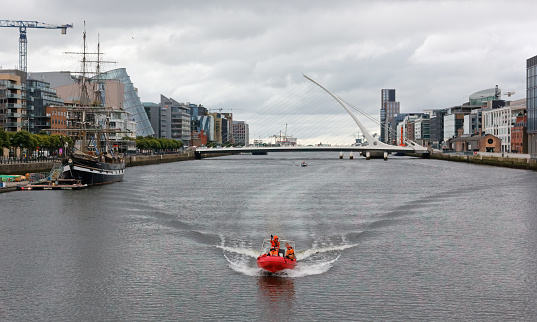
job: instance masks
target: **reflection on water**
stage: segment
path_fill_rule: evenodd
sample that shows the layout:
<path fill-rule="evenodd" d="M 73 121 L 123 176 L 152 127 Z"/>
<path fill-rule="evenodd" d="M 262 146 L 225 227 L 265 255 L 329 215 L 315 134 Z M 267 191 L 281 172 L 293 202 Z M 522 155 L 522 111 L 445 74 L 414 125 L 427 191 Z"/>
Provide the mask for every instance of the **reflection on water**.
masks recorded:
<path fill-rule="evenodd" d="M 269 315 L 271 320 L 283 320 L 284 317 L 294 311 L 295 307 L 295 297 L 294 280 L 295 279 L 281 276 L 268 275 L 264 276 L 259 276 L 257 283 L 259 287 L 258 292 L 258 301 L 264 315 Z"/>

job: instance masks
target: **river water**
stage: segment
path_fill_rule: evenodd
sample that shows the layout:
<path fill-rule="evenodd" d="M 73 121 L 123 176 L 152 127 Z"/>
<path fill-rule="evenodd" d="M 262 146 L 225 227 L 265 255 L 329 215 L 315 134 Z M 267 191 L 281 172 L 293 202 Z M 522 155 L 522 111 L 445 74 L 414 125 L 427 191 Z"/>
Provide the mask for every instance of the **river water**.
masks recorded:
<path fill-rule="evenodd" d="M 241 155 L 129 168 L 123 182 L 79 191 L 22 191 L 0 194 L 0 320 L 99 321 L 181 320 L 308 321 L 341 320 L 365 321 L 414 320 L 537 320 L 537 174 L 533 172 L 444 161 L 394 157 L 388 160 L 340 159 L 332 153 L 275 153 L 265 156 Z M 298 263 L 294 270 L 274 275 L 265 273 L 255 265 L 262 241 L 271 234 L 295 241 Z"/>

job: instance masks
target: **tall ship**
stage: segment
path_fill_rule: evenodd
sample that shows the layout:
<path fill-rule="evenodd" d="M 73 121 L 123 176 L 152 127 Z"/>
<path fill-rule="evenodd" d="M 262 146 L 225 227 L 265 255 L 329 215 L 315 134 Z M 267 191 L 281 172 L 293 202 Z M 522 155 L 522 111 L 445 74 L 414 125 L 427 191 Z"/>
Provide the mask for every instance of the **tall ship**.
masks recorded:
<path fill-rule="evenodd" d="M 73 147 L 66 146 L 66 157 L 63 163 L 63 170 L 62 177 L 66 179 L 73 179 L 80 180 L 82 184 L 93 185 L 103 184 L 115 182 L 123 180 L 125 168 L 125 161 L 122 153 L 115 153 L 108 139 L 109 135 L 112 131 L 106 123 L 109 118 L 107 117 L 101 118 L 105 124 L 99 122 L 99 116 L 108 114 L 106 107 L 101 109 L 93 107 L 80 107 L 78 108 L 70 109 L 70 121 L 79 126 L 78 128 L 67 130 L 73 130 L 71 133 L 74 143 Z"/>
<path fill-rule="evenodd" d="M 65 144 L 65 158 L 62 163 L 62 178 L 80 180 L 82 184 L 95 185 L 117 182 L 123 180 L 126 165 L 123 154 L 114 149 L 114 144 L 109 141 L 110 135 L 117 135 L 122 133 L 121 129 L 110 127 L 112 115 L 126 113 L 123 109 L 105 105 L 104 82 L 100 77 L 99 58 L 101 53 L 97 50 L 96 71 L 94 77 L 90 77 L 86 64 L 92 62 L 86 59 L 86 55 L 91 54 L 86 52 L 86 33 L 84 30 L 84 52 L 79 54 L 83 54 L 82 65 L 82 71 L 77 79 L 80 87 L 80 98 L 74 106 L 68 108 L 68 121 L 65 135 L 71 139 L 72 144 Z"/>

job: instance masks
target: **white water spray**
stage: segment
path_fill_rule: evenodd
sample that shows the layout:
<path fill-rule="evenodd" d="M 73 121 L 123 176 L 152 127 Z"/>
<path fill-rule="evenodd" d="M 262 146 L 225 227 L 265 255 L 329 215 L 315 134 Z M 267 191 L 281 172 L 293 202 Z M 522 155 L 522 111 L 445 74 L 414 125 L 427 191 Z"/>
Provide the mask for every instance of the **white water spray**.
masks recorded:
<path fill-rule="evenodd" d="M 322 256 L 322 258 L 313 259 L 312 256 L 327 253 L 340 251 L 357 246 L 356 244 L 350 244 L 348 245 L 330 246 L 310 249 L 296 252 L 296 256 L 299 261 L 294 269 L 281 271 L 272 275 L 276 275 L 284 277 L 301 277 L 321 274 L 327 272 L 341 256 L 339 253 L 336 258 L 327 259 Z M 271 274 L 258 267 L 252 266 L 252 259 L 256 259 L 259 255 L 263 254 L 263 252 L 245 247 L 230 247 L 224 245 L 224 241 L 222 238 L 222 244 L 214 247 L 222 249 L 231 269 L 239 273 L 249 276 L 261 276 Z M 231 257 L 226 255 L 226 252 L 235 254 Z"/>
<path fill-rule="evenodd" d="M 351 245 L 330 246 L 327 247 L 313 248 L 307 250 L 296 252 L 297 259 L 299 260 L 303 260 L 315 254 L 317 254 L 329 252 L 339 251 L 343 250 L 357 246 L 357 244 L 349 244 Z"/>

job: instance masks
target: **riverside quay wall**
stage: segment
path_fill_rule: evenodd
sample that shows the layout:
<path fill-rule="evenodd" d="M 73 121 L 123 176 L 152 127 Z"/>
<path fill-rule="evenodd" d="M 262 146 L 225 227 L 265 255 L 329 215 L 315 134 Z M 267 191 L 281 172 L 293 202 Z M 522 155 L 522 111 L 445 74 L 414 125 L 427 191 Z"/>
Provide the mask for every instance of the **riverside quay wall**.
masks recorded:
<path fill-rule="evenodd" d="M 195 160 L 194 151 L 189 151 L 184 153 L 174 154 L 170 154 L 148 155 L 137 155 L 129 156 L 125 158 L 126 166 L 129 167 L 135 166 L 155 164 L 171 162 L 191 160 Z"/>
<path fill-rule="evenodd" d="M 125 159 L 126 167 L 130 167 L 137 166 L 155 164 L 180 161 L 194 160 L 194 151 L 188 151 L 188 152 L 173 154 L 138 155 L 128 156 Z M 54 164 L 54 161 L 47 161 L 43 162 L 14 163 L 8 164 L 0 164 L 0 174 L 9 174 L 7 175 L 15 174 L 24 175 L 28 173 L 49 172 L 52 168 Z"/>
<path fill-rule="evenodd" d="M 443 153 L 438 153 L 432 152 L 429 157 L 435 159 L 476 164 L 494 166 L 498 166 L 519 169 L 523 169 L 537 171 L 537 159 L 532 159 L 528 157 L 518 157 L 512 154 L 508 155 L 484 155 L 482 154 L 466 155 Z"/>

